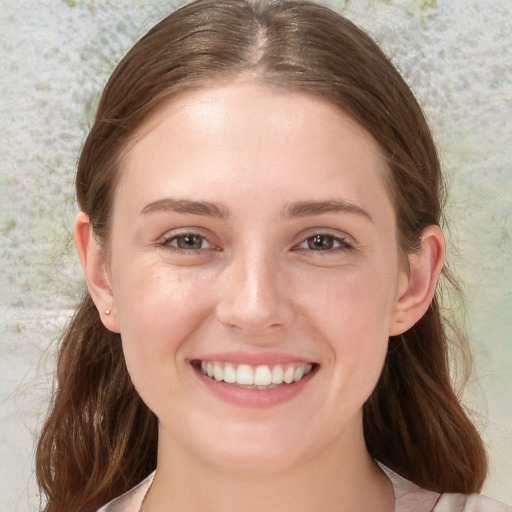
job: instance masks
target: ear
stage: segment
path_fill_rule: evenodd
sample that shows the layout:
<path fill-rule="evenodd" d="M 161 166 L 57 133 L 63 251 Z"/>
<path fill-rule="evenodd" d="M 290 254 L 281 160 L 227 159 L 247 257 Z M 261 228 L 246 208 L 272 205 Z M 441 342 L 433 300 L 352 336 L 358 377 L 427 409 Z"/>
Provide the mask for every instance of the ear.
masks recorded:
<path fill-rule="evenodd" d="M 76 218 L 74 232 L 74 238 L 78 253 L 85 276 L 89 292 L 99 312 L 102 322 L 106 328 L 113 332 L 120 332 L 115 303 L 113 293 L 109 283 L 106 258 L 96 242 L 88 215 L 81 211 Z"/>
<path fill-rule="evenodd" d="M 404 269 L 397 300 L 390 320 L 389 335 L 394 336 L 401 334 L 413 326 L 425 313 L 433 300 L 438 279 L 444 265 L 445 247 L 444 237 L 441 230 L 438 226 L 432 225 L 423 230 L 420 249 L 408 255 L 409 269 Z"/>

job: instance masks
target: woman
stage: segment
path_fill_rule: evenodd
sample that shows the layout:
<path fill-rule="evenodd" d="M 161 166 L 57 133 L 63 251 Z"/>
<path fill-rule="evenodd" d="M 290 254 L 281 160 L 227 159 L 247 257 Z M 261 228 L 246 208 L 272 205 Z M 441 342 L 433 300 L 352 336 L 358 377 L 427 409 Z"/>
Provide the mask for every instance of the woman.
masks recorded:
<path fill-rule="evenodd" d="M 75 226 L 75 239 L 89 289 L 64 338 L 58 361 L 58 391 L 37 449 L 38 479 L 48 499 L 46 510 L 92 511 L 129 490 L 102 511 L 228 510 L 370 511 L 511 510 L 505 505 L 478 495 L 487 471 L 483 443 L 452 389 L 447 360 L 447 336 L 435 297 L 437 280 L 443 271 L 444 243 L 440 227 L 442 183 L 438 159 L 425 119 L 410 90 L 377 46 L 350 22 L 326 8 L 305 2 L 246 2 L 242 0 L 199 0 L 170 15 L 139 41 L 117 67 L 103 92 L 96 119 L 81 154 L 76 183 L 81 210 Z"/>

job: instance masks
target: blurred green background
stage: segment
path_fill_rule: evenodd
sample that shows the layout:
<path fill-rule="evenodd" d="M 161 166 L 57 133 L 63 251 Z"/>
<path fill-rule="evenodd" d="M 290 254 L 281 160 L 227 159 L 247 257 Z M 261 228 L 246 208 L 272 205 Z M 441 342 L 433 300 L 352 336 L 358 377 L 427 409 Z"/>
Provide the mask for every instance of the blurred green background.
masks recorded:
<path fill-rule="evenodd" d="M 0 1 L 0 118 L 2 131 L 0 146 L 0 510 L 24 512 L 37 509 L 39 500 L 33 476 L 34 439 L 48 403 L 58 335 L 78 300 L 83 284 L 70 235 L 77 209 L 72 190 L 76 162 L 101 90 L 116 62 L 149 27 L 183 1 L 127 0 L 121 3 L 108 0 Z M 437 140 L 449 187 L 446 234 L 449 244 L 449 262 L 463 281 L 468 303 L 465 310 L 453 309 L 450 314 L 465 320 L 473 341 L 476 369 L 464 396 L 491 450 L 491 473 L 484 491 L 512 502 L 512 118 L 512 1 L 494 0 L 331 0 L 328 4 L 341 11 L 375 37 L 409 82 L 425 109 Z"/>

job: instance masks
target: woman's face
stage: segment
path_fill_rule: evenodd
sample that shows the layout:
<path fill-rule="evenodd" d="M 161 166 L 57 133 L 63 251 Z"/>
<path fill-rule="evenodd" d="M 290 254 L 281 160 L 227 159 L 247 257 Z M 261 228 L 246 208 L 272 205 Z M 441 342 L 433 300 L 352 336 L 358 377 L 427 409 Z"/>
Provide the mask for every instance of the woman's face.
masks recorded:
<path fill-rule="evenodd" d="M 383 365 L 397 302 L 408 280 L 400 265 L 394 212 L 385 183 L 386 169 L 374 139 L 333 105 L 315 97 L 242 81 L 183 93 L 164 104 L 143 124 L 122 165 L 120 184 L 115 195 L 108 273 L 128 368 L 138 392 L 160 420 L 160 447 L 220 466 L 251 471 L 284 468 L 362 444 L 362 405 L 375 387 Z"/>

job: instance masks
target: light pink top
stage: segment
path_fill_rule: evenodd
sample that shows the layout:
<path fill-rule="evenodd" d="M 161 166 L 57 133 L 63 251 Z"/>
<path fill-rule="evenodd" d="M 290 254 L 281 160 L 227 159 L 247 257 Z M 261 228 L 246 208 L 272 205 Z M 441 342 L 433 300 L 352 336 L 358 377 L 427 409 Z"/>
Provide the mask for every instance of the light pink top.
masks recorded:
<path fill-rule="evenodd" d="M 395 512 L 512 512 L 512 507 L 502 502 L 483 495 L 442 494 L 422 489 L 388 469 L 383 467 L 393 485 L 395 497 Z M 98 512 L 139 512 L 143 500 L 153 480 L 154 472 L 148 478 L 123 495 L 101 508 Z"/>

